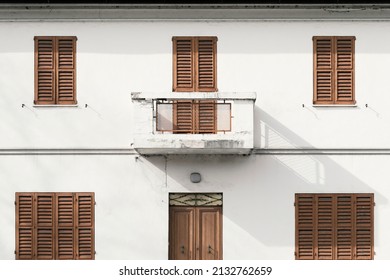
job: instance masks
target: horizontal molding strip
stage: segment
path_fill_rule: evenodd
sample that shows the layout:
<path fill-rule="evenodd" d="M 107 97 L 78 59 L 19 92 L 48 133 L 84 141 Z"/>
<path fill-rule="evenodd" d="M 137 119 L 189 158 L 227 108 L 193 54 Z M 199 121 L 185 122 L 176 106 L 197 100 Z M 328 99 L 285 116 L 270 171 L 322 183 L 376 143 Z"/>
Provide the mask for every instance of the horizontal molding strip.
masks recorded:
<path fill-rule="evenodd" d="M 84 148 L 72 148 L 74 149 L 66 148 L 60 148 L 34 149 L 22 148 L 20 149 L 0 149 L 0 156 L 3 155 L 139 155 L 135 150 L 131 148 L 127 149 L 121 148 L 90 148 L 92 149 Z"/>
<path fill-rule="evenodd" d="M 71 6 L 61 5 L 0 5 L 0 21 L 42 22 L 82 21 L 261 21 L 367 21 L 390 21 L 390 4 L 376 5 L 322 5 L 308 6 L 282 5 L 278 6 L 270 5 L 159 5 L 152 6 L 148 5 L 107 5 L 103 6 L 83 5 L 75 5 Z"/>
<path fill-rule="evenodd" d="M 0 156 L 13 155 L 126 155 L 143 156 L 131 148 L 77 148 L 56 148 L 36 149 L 22 148 L 4 149 L 0 149 Z M 347 148 L 341 149 L 323 149 L 319 148 L 289 149 L 270 149 L 256 148 L 248 155 L 390 155 L 390 148 L 364 148 L 356 149 L 358 148 L 351 149 Z M 147 155 L 144 157 L 163 156 L 175 156 L 171 154 L 158 154 L 154 155 Z M 188 154 L 188 156 L 201 156 L 201 154 Z M 229 155 L 224 153 L 223 157 Z M 214 154 L 205 154 L 209 156 Z M 214 155 L 218 157 L 218 154 Z"/>
<path fill-rule="evenodd" d="M 302 149 L 253 149 L 251 154 L 258 155 L 390 155 L 390 148 L 342 148 L 338 149 L 310 148 L 304 148 Z"/>

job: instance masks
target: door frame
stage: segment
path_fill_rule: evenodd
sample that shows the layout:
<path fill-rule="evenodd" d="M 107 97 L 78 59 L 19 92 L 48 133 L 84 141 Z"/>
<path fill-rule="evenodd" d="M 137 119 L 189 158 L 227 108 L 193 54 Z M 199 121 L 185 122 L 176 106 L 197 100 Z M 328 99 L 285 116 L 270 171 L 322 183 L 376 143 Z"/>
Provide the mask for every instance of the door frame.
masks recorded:
<path fill-rule="evenodd" d="M 223 196 L 222 193 L 169 193 L 169 199 L 168 242 L 168 259 L 173 260 L 174 254 L 172 245 L 174 236 L 173 212 L 181 209 L 189 211 L 194 211 L 192 219 L 193 237 L 190 247 L 193 251 L 190 259 L 199 260 L 201 255 L 200 243 L 201 233 L 200 212 L 205 211 L 207 212 L 207 209 L 215 209 L 218 216 L 217 221 L 218 225 L 216 225 L 218 229 L 216 240 L 219 248 L 216 260 L 223 260 L 223 209 L 222 200 Z"/>

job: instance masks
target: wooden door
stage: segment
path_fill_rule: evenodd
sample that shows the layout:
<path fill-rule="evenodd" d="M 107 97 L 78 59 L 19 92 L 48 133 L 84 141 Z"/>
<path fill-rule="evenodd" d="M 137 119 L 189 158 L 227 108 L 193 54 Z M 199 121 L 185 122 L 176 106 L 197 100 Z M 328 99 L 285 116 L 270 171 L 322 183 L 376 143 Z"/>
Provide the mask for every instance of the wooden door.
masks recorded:
<path fill-rule="evenodd" d="M 174 260 L 190 260 L 194 259 L 199 260 L 215 260 L 222 259 L 222 207 L 179 207 L 170 207 L 169 249 L 169 259 Z"/>

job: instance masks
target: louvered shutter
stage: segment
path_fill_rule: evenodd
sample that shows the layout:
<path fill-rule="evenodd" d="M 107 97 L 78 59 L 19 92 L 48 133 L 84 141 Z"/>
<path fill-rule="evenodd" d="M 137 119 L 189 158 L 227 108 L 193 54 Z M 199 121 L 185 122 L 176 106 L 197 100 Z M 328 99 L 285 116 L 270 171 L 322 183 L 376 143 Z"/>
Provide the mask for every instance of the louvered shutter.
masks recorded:
<path fill-rule="evenodd" d="M 197 105 L 198 109 L 197 117 L 198 133 L 216 133 L 216 120 L 217 122 L 216 113 L 216 101 L 200 100 Z"/>
<path fill-rule="evenodd" d="M 76 91 L 75 84 L 76 76 L 75 78 L 76 61 L 75 57 L 76 53 L 76 37 L 57 37 L 56 39 L 57 53 L 57 84 L 57 104 L 76 104 Z"/>
<path fill-rule="evenodd" d="M 345 103 L 347 104 L 354 103 L 354 47 L 355 37 L 335 37 L 335 47 L 336 51 L 335 60 L 335 99 L 336 103 Z"/>
<path fill-rule="evenodd" d="M 54 37 L 34 37 L 35 43 L 35 104 L 55 104 L 55 73 L 56 69 L 55 62 L 55 41 Z"/>
<path fill-rule="evenodd" d="M 336 197 L 336 245 L 336 259 L 343 260 L 348 260 L 353 259 L 353 222 L 354 211 L 353 206 L 353 195 L 347 194 L 337 194 Z"/>
<path fill-rule="evenodd" d="M 355 104 L 354 89 L 354 53 L 355 37 L 323 36 L 318 37 L 313 37 L 314 63 L 314 95 L 313 100 L 314 104 Z"/>
<path fill-rule="evenodd" d="M 54 239 L 55 233 L 54 231 L 55 223 L 54 219 L 55 215 L 54 211 L 54 206 L 55 202 L 53 193 L 36 193 L 34 201 L 36 211 L 35 212 L 35 228 L 34 232 L 35 238 L 35 258 L 39 260 L 39 259 L 46 260 L 54 259 L 54 246 L 55 248 Z"/>
<path fill-rule="evenodd" d="M 195 91 L 195 85 L 194 76 L 195 72 L 194 65 L 194 41 L 192 37 L 173 37 L 173 91 L 182 92 L 188 92 Z"/>
<path fill-rule="evenodd" d="M 332 37 L 326 37 L 316 38 L 316 36 L 313 40 L 314 48 L 314 103 L 333 103 L 333 98 L 332 94 L 333 90 L 332 85 L 333 76 L 334 74 L 332 68 L 333 63 L 332 62 Z"/>
<path fill-rule="evenodd" d="M 89 260 L 94 259 L 95 255 L 94 253 L 95 249 L 94 240 L 94 193 L 76 193 L 76 233 L 77 243 L 76 247 L 77 253 L 77 259 L 82 259 Z"/>
<path fill-rule="evenodd" d="M 16 255 L 16 259 L 25 260 L 34 259 L 33 230 L 33 224 L 34 220 L 33 215 L 33 203 L 34 198 L 33 193 L 16 193 Z"/>
<path fill-rule="evenodd" d="M 317 251 L 316 253 L 317 259 L 325 259 L 329 260 L 333 259 L 334 255 L 334 196 L 330 194 L 325 194 L 316 196 L 316 200 L 317 204 L 316 209 L 316 218 L 317 225 L 316 229 L 317 233 L 316 240 L 317 246 Z"/>
<path fill-rule="evenodd" d="M 196 91 L 205 92 L 213 92 L 217 91 L 216 82 L 216 54 L 217 50 L 216 47 L 217 37 L 197 37 L 195 41 L 196 49 L 196 82 Z"/>
<path fill-rule="evenodd" d="M 56 258 L 61 260 L 70 259 L 75 259 L 75 248 L 76 244 L 75 237 L 75 201 L 74 194 L 70 193 L 56 193 L 57 213 L 57 242 L 56 249 L 57 253 Z"/>
<path fill-rule="evenodd" d="M 355 223 L 356 232 L 355 237 L 356 242 L 355 249 L 355 259 L 373 259 L 374 253 L 374 239 L 373 241 L 374 232 L 373 234 L 374 229 L 373 224 L 374 220 L 373 211 L 374 200 L 373 194 L 357 194 L 356 197 L 355 204 L 356 208 Z"/>
<path fill-rule="evenodd" d="M 174 115 L 174 129 L 175 133 L 194 133 L 194 110 L 193 101 L 191 100 L 178 100 L 180 101 L 175 101 L 173 105 Z"/>
<path fill-rule="evenodd" d="M 311 260 L 315 258 L 315 200 L 313 195 L 307 194 L 295 194 L 296 224 L 296 259 L 303 260 Z"/>

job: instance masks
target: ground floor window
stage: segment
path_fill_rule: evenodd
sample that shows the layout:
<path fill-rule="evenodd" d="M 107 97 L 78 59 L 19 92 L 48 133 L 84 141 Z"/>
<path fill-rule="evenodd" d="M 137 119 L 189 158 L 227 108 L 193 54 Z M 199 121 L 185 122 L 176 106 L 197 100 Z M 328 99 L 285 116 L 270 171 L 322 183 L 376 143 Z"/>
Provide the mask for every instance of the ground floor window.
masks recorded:
<path fill-rule="evenodd" d="M 16 259 L 35 259 L 46 260 L 59 259 L 63 260 L 68 259 L 94 259 L 95 252 L 94 245 L 94 193 L 82 193 L 24 192 L 16 193 L 16 199 L 15 203 L 16 207 Z"/>
<path fill-rule="evenodd" d="M 300 193 L 295 195 L 295 258 L 301 260 L 316 259 L 343 260 L 373 259 L 374 255 L 374 194 L 348 194 L 344 193 L 330 194 L 304 194 Z"/>

